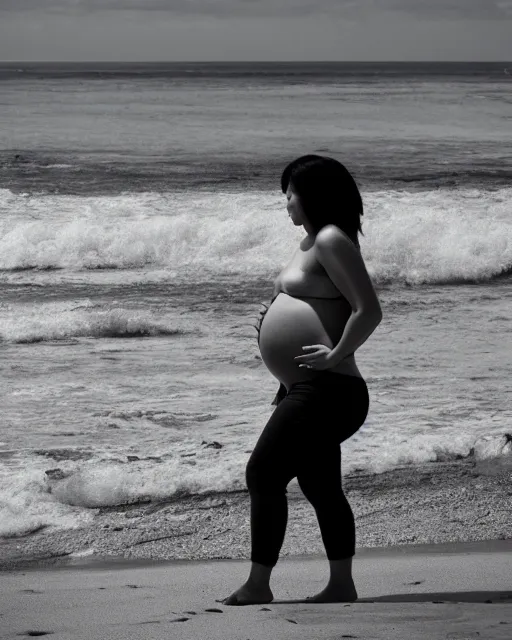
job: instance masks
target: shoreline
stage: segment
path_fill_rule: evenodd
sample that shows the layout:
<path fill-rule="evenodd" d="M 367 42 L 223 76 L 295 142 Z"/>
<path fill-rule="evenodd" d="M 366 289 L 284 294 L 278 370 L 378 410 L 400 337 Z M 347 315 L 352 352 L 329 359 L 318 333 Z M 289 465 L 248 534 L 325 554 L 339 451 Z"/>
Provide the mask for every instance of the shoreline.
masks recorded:
<path fill-rule="evenodd" d="M 34 568 L 86 565 L 128 561 L 138 563 L 167 561 L 250 560 L 250 497 L 245 491 L 203 494 L 161 502 L 118 506 L 98 509 L 93 521 L 85 527 L 65 530 L 43 529 L 26 536 L 0 539 L 0 572 Z M 354 473 L 343 477 L 343 485 L 356 519 L 356 553 L 376 552 L 376 548 L 400 547 L 512 540 L 512 521 L 510 517 L 511 471 L 494 464 L 472 459 L 411 465 L 374 475 Z M 326 557 L 314 510 L 293 481 L 288 488 L 288 524 L 280 558 Z"/>

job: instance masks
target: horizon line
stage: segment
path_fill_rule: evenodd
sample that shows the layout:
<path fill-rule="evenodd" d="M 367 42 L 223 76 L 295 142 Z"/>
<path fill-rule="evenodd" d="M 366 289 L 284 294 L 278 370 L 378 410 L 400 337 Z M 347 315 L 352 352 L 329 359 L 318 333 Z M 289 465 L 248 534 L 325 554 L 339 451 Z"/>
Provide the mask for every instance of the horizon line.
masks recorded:
<path fill-rule="evenodd" d="M 79 64 L 220 64 L 224 63 L 247 64 L 299 63 L 304 64 L 327 63 L 368 64 L 373 64 L 377 63 L 382 64 L 399 63 L 403 64 L 432 63 L 440 64 L 457 63 L 474 63 L 478 64 L 487 63 L 491 64 L 502 63 L 512 63 L 512 60 L 338 60 L 257 60 L 4 60 L 0 59 L 0 64 L 56 64 L 60 63 Z"/>

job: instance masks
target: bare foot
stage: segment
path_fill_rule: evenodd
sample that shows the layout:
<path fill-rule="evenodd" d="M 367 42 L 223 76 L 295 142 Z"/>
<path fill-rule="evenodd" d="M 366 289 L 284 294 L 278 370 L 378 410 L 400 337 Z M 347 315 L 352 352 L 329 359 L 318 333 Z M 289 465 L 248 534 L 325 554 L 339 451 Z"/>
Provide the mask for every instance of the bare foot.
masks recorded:
<path fill-rule="evenodd" d="M 263 588 L 250 585 L 246 583 L 239 588 L 239 589 L 229 596 L 218 602 L 220 602 L 226 605 L 239 605 L 262 604 L 269 604 L 273 599 L 273 594 L 270 587 Z"/>
<path fill-rule="evenodd" d="M 355 586 L 349 587 L 337 587 L 328 585 L 324 590 L 314 596 L 305 598 L 308 603 L 313 603 L 353 602 L 357 600 L 358 596 Z"/>

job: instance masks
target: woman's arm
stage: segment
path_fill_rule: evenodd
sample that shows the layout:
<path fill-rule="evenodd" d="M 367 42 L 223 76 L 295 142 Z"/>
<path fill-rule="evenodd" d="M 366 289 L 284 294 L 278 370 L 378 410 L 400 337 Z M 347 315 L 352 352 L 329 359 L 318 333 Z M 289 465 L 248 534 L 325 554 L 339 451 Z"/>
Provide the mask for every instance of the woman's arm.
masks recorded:
<path fill-rule="evenodd" d="M 352 313 L 345 326 L 342 337 L 338 343 L 333 348 L 329 354 L 329 360 L 336 366 L 349 355 L 353 354 L 370 336 L 374 331 L 383 317 L 373 314 L 362 311 Z"/>
<path fill-rule="evenodd" d="M 341 340 L 333 348 L 329 356 L 335 366 L 362 345 L 374 331 L 382 319 L 382 312 L 381 307 L 361 254 L 346 234 L 334 225 L 327 225 L 317 235 L 315 242 L 316 258 L 324 268 L 328 276 L 352 306 L 352 313 L 345 327 Z"/>

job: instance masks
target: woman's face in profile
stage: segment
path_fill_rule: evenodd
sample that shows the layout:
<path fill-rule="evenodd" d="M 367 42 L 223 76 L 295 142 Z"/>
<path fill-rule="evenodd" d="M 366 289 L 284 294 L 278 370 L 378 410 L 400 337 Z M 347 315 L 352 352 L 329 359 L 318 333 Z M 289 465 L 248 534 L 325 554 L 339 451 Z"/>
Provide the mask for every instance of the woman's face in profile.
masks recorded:
<path fill-rule="evenodd" d="M 287 210 L 290 217 L 295 226 L 299 226 L 304 224 L 304 216 L 299 197 L 294 191 L 290 182 L 286 191 L 287 203 Z"/>

